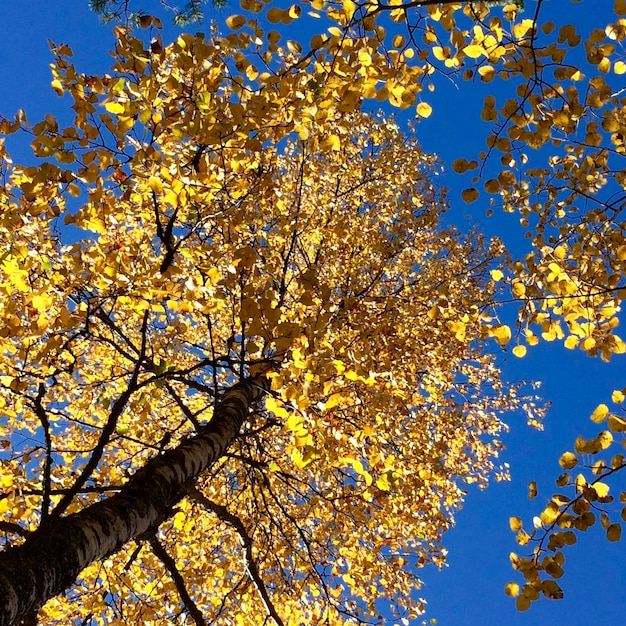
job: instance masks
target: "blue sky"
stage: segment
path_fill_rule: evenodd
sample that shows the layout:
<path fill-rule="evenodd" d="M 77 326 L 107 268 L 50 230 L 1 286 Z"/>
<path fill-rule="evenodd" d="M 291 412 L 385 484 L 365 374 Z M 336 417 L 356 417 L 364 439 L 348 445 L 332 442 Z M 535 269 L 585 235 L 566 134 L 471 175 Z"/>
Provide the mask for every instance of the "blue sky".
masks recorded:
<path fill-rule="evenodd" d="M 553 403 L 544 432 L 535 432 L 526 425 L 524 416 L 509 416 L 511 432 L 504 438 L 508 448 L 502 459 L 510 464 L 513 481 L 492 485 L 486 492 L 470 491 L 465 507 L 458 516 L 456 528 L 448 534 L 449 566 L 444 572 L 422 571 L 426 585 L 422 595 L 429 601 L 428 617 L 436 618 L 440 625 L 460 626 L 548 624 L 558 620 L 573 626 L 622 623 L 626 614 L 626 573 L 623 544 L 608 544 L 600 527 L 579 538 L 579 544 L 566 550 L 566 574 L 562 581 L 566 599 L 559 601 L 538 601 L 525 613 L 517 613 L 512 600 L 503 594 L 504 583 L 517 579 L 509 564 L 508 552 L 524 550 L 516 545 L 508 524 L 509 515 L 519 515 L 528 523 L 554 491 L 554 480 L 559 473 L 558 458 L 563 451 L 571 448 L 576 435 L 594 436 L 599 429 L 587 419 L 597 404 L 609 400 L 612 390 L 625 387 L 623 356 L 609 364 L 545 343 L 531 350 L 523 361 L 503 353 L 500 364 L 510 379 L 534 379 L 543 381 L 541 395 Z M 3 2 L 3 19 L 0 28 L 0 113 L 11 117 L 18 108 L 24 108 L 32 122 L 51 111 L 57 115 L 63 102 L 49 89 L 51 56 L 46 40 L 71 44 L 79 70 L 91 73 L 106 71 L 112 61 L 108 53 L 113 41 L 110 27 L 100 25 L 87 6 L 87 0 L 33 0 L 27 3 Z M 463 152 L 465 157 L 482 149 L 488 129 L 479 116 L 483 96 L 503 87 L 494 83 L 486 87 L 441 83 L 429 101 L 434 107 L 432 117 L 419 123 L 418 134 L 426 151 L 436 152 L 448 165 Z M 464 183 L 447 168 L 441 183 L 451 188 L 452 211 L 448 220 L 463 224 L 466 217 L 515 245 L 520 231 L 516 216 L 503 215 L 485 219 L 486 204 L 464 205 L 459 195 Z M 546 0 L 544 11 L 560 24 L 564 15 L 581 30 L 604 25 L 612 13 L 611 0 L 586 0 L 578 4 L 565 0 Z M 539 482 L 540 496 L 530 503 L 527 499 L 527 484 L 531 479 Z M 534 9 L 534 0 L 526 0 L 528 18 Z M 163 35 L 166 42 L 173 36 L 171 30 Z M 228 16 L 228 7 L 220 15 Z"/>

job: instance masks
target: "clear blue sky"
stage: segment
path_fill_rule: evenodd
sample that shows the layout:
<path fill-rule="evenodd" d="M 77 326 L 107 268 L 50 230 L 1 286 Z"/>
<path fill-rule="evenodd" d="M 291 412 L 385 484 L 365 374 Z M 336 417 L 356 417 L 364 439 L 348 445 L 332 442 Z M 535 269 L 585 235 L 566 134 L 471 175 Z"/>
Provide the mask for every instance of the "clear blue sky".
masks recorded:
<path fill-rule="evenodd" d="M 607 544 L 602 529 L 593 527 L 573 548 L 566 549 L 566 574 L 562 581 L 566 599 L 552 602 L 541 600 L 525 613 L 517 613 L 512 600 L 503 594 L 503 585 L 509 580 L 519 580 L 509 566 L 509 551 L 521 551 L 507 525 L 510 515 L 521 515 L 527 524 L 542 509 L 543 496 L 554 494 L 554 480 L 559 473 L 558 458 L 563 451 L 570 449 L 577 434 L 595 435 L 599 429 L 587 419 L 597 404 L 609 400 L 612 390 L 625 387 L 624 356 L 608 364 L 550 345 L 539 345 L 523 361 L 502 354 L 502 365 L 509 378 L 543 380 L 542 395 L 553 403 L 544 432 L 535 432 L 526 426 L 524 416 L 510 416 L 511 433 L 504 438 L 508 448 L 502 459 L 511 465 L 512 482 L 493 484 L 486 492 L 470 491 L 465 507 L 458 516 L 456 528 L 448 534 L 449 566 L 444 572 L 422 571 L 426 586 L 421 594 L 429 601 L 428 617 L 437 618 L 439 625 L 452 626 L 548 625 L 558 621 L 574 626 L 622 624 L 626 618 L 626 568 L 624 544 Z M 104 71 L 111 65 L 108 53 L 113 41 L 109 27 L 100 25 L 84 0 L 32 0 L 27 3 L 4 1 L 0 39 L 0 69 L 1 73 L 0 112 L 10 117 L 19 108 L 24 108 L 32 122 L 51 111 L 58 115 L 63 103 L 49 88 L 51 55 L 46 40 L 71 44 L 79 70 L 89 73 Z M 489 87 L 443 84 L 429 100 L 434 106 L 433 116 L 419 125 L 419 135 L 426 150 L 438 153 L 448 164 L 459 156 L 459 146 L 463 146 L 464 157 L 483 148 L 488 127 L 478 117 L 484 94 L 502 88 L 493 83 Z M 450 188 L 454 208 L 449 219 L 461 223 L 466 215 L 484 224 L 485 229 L 511 242 L 519 232 L 516 217 L 506 215 L 484 219 L 486 205 L 465 206 L 459 198 L 462 182 L 451 172 L 441 182 Z M 548 0 L 545 7 L 557 24 L 564 23 L 564 15 L 581 30 L 603 26 L 611 14 L 611 0 L 587 0 L 576 5 L 569 0 Z M 531 503 L 526 499 L 528 481 L 538 480 L 541 496 Z M 534 10 L 534 0 L 526 0 L 528 18 Z"/>

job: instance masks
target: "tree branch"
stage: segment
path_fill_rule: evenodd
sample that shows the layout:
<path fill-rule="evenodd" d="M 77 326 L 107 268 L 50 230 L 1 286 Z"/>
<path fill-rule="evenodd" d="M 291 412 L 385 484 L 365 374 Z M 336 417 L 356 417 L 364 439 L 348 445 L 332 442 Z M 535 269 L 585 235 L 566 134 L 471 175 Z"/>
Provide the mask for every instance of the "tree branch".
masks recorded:
<path fill-rule="evenodd" d="M 136 389 L 140 369 L 145 353 L 147 334 L 147 323 L 150 311 L 145 311 L 142 323 L 142 345 L 130 380 L 125 390 L 115 402 L 91 456 L 73 485 L 68 492 L 62 498 L 50 514 L 50 518 L 58 518 L 68 507 L 74 497 L 83 486 L 97 466 L 116 426 L 118 419 L 124 410 L 129 399 Z"/>
<path fill-rule="evenodd" d="M 19 535 L 23 537 L 27 537 L 31 535 L 32 531 L 25 529 L 18 524 L 6 521 L 0 521 L 0 531 L 2 531 Z"/>
<path fill-rule="evenodd" d="M 226 507 L 218 504 L 209 499 L 195 487 L 188 488 L 188 494 L 199 503 L 209 510 L 216 514 L 219 519 L 233 527 L 236 531 L 240 538 L 244 549 L 244 561 L 246 569 L 251 579 L 255 585 L 269 615 L 274 621 L 277 626 L 284 626 L 284 623 L 275 608 L 260 574 L 252 553 L 252 539 L 248 533 L 243 523 L 239 517 L 229 512 Z"/>
<path fill-rule="evenodd" d="M 185 582 L 178 568 L 174 559 L 159 541 L 154 533 L 146 539 L 150 545 L 153 552 L 161 561 L 170 575 L 176 587 L 178 593 L 185 607 L 191 616 L 197 626 L 206 626 L 206 622 L 201 612 L 189 594 L 187 590 Z"/>
<path fill-rule="evenodd" d="M 43 491 L 41 510 L 41 523 L 45 522 L 49 515 L 51 482 L 52 450 L 52 442 L 50 432 L 50 424 L 47 413 L 43 406 L 42 401 L 46 391 L 44 383 L 39 383 L 38 392 L 33 404 L 33 408 L 41 423 L 44 434 L 46 449 L 42 480 L 42 493 Z"/>

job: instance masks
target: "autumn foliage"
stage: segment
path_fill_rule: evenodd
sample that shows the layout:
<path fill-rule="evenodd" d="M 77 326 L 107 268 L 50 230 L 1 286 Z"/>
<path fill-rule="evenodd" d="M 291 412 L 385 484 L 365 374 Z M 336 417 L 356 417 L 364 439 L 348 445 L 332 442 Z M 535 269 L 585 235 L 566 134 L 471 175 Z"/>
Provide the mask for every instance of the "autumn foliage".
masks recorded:
<path fill-rule="evenodd" d="M 486 481 L 498 450 L 499 413 L 519 405 L 485 351 L 496 325 L 488 314 L 495 288 L 489 272 L 499 261 L 502 247 L 439 225 L 446 201 L 432 181 L 437 164 L 390 120 L 327 110 L 322 125 L 308 124 L 305 138 L 290 138 L 292 110 L 268 106 L 263 95 L 244 99 L 223 58 L 225 44 L 185 35 L 167 49 L 147 50 L 129 32 L 119 28 L 118 60 L 112 77 L 82 76 L 67 62 L 67 49 L 58 49 L 53 88 L 71 95 L 76 118 L 67 129 L 50 117 L 31 128 L 23 118 L 5 129 L 29 129 L 37 156 L 57 156 L 38 165 L 10 167 L 3 192 L 4 407 L 14 439 L 8 443 L 2 507 L 13 536 L 24 536 L 62 513 L 72 513 L 113 492 L 150 459 L 211 420 L 216 400 L 237 380 L 263 372 L 272 380 L 272 392 L 251 408 L 249 419 L 222 461 L 193 485 L 158 531 L 158 541 L 180 571 L 196 608 L 206 618 L 264 622 L 270 603 L 286 623 L 343 622 L 351 615 L 377 615 L 377 599 L 387 598 L 401 614 L 417 614 L 415 565 L 443 561 L 440 540 L 462 498 L 465 483 Z M 172 620 L 180 610 L 174 584 L 156 552 L 138 538 L 124 550 L 89 568 L 68 596 L 52 600 L 43 611 L 47 621 L 81 619 L 89 612 L 108 622 L 123 614 L 130 622 Z M 242 527 L 252 542 L 249 556 L 262 576 L 263 593 L 252 582 L 242 555 Z"/>
<path fill-rule="evenodd" d="M 541 22 L 540 7 L 528 18 L 515 3 L 496 10 L 485 3 L 314 2 L 285 6 L 242 0 L 240 13 L 226 19 L 226 35 L 182 35 L 169 46 L 160 39 L 158 19 L 144 16 L 140 33 L 118 26 L 114 67 L 104 76 L 84 75 L 72 63 L 68 46 L 54 46 L 53 90 L 69 101 L 72 119 L 29 123 L 25 113 L 0 121 L 0 130 L 14 140 L 28 136 L 36 159 L 15 165 L 3 144 L 0 210 L 0 381 L 2 468 L 0 510 L 6 547 L 27 544 L 49 525 L 120 492 L 148 463 L 221 419 L 220 401 L 251 381 L 263 392 L 246 406 L 246 419 L 221 459 L 186 483 L 159 524 L 104 560 L 91 563 L 66 595 L 50 599 L 39 615 L 44 622 L 150 623 L 345 624 L 377 617 L 383 610 L 412 620 L 423 610 L 417 567 L 445 560 L 442 542 L 469 485 L 503 476 L 497 464 L 504 413 L 523 408 L 533 425 L 541 416 L 532 399 L 502 380 L 493 353 L 508 344 L 517 357 L 543 339 L 607 359 L 626 350 L 616 330 L 624 289 L 623 158 L 624 103 L 608 78 L 626 71 L 615 45 L 626 37 L 626 4 L 615 2 L 616 22 L 582 40 L 572 27 Z M 372 100 L 430 115 L 427 93 L 441 75 L 483 81 L 510 80 L 515 89 L 506 103 L 487 95 L 482 115 L 493 127 L 484 154 L 459 156 L 452 169 L 476 174 L 463 196 L 468 203 L 487 193 L 528 228 L 531 247 L 525 257 L 511 260 L 500 241 L 458 232 L 445 222 L 446 195 L 437 183 L 441 165 L 419 148 L 414 128 L 402 130 L 392 117 L 364 113 L 364 103 Z M 590 507 L 611 502 L 606 479 L 625 465 L 620 454 L 601 464 L 594 457 L 626 429 L 624 420 L 602 404 L 593 417 L 609 429 L 560 459 L 565 470 L 591 454 L 593 475 L 558 478 L 574 495 L 553 496 L 530 534 L 512 517 L 519 543 L 538 542 L 534 556 L 512 558 L 527 582 L 506 587 L 522 610 L 541 594 L 558 598 L 563 548 L 594 521 Z M 288 39 L 292 23 L 324 24 L 310 40 Z M 501 321 L 507 299 L 520 304 L 517 326 Z M 481 180 L 481 165 L 500 154 L 498 177 Z M 589 77 L 567 58 L 584 46 Z M 619 539 L 619 523 L 601 515 L 609 540 Z"/>

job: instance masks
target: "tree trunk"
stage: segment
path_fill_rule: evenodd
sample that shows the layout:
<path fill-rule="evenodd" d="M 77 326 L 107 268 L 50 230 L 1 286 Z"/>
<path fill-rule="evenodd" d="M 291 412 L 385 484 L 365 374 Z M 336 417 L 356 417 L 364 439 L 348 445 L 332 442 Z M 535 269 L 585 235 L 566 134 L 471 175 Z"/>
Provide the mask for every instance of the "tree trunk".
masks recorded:
<path fill-rule="evenodd" d="M 177 447 L 151 460 L 114 496 L 96 503 L 77 513 L 47 522 L 21 545 L 0 553 L 0 626 L 9 626 L 38 610 L 49 599 L 61 593 L 72 585 L 85 567 L 118 551 L 128 542 L 157 527 L 171 515 L 173 507 L 184 495 L 185 489 L 222 456 L 238 433 L 251 408 L 269 387 L 269 381 L 262 375 L 237 383 L 225 393 L 210 422 L 193 437 L 184 441 Z"/>

